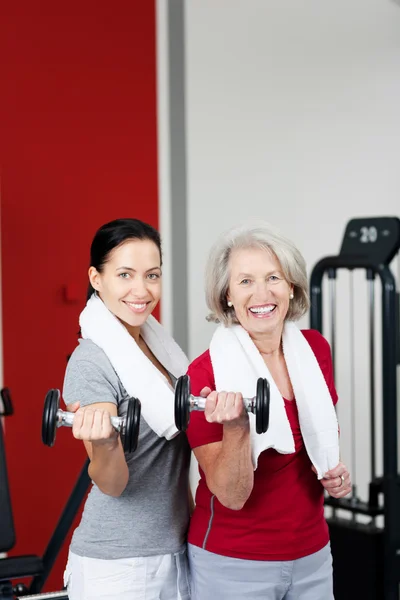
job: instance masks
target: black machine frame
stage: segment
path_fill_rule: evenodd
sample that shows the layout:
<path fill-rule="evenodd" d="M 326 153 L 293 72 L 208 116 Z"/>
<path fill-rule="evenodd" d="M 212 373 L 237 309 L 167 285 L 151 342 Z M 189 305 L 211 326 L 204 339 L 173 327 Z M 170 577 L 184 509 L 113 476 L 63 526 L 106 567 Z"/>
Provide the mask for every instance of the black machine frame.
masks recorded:
<path fill-rule="evenodd" d="M 12 563 L 12 574 L 9 578 L 10 583 L 7 587 L 8 578 L 1 578 L 0 583 L 0 599 L 13 597 L 12 592 L 11 579 L 16 580 L 27 577 L 33 576 L 30 587 L 16 596 L 30 598 L 32 594 L 38 600 L 54 597 L 62 600 L 68 597 L 66 591 L 54 593 L 53 597 L 52 593 L 40 594 L 69 532 L 80 507 L 88 491 L 91 481 L 88 473 L 89 459 L 86 459 L 71 493 L 67 501 L 54 531 L 49 541 L 42 558 L 26 556 L 0 559 L 3 567 L 7 567 L 8 560 Z M 12 533 L 12 537 L 9 542 L 9 549 L 14 545 L 14 527 L 11 510 L 6 516 L 10 518 L 7 527 Z M 33 572 L 26 572 L 28 558 L 36 558 L 38 568 Z M 5 479 L 3 487 L 8 492 L 8 483 Z M 2 442 L 2 429 L 0 423 L 0 442 Z M 10 499 L 8 494 L 7 499 L 10 506 Z"/>
<path fill-rule="evenodd" d="M 389 265 L 400 249 L 400 221 L 397 217 L 354 218 L 348 223 L 339 255 L 324 257 L 313 267 L 310 280 L 311 307 L 310 312 L 310 327 L 323 333 L 323 277 L 328 274 L 329 279 L 335 279 L 337 271 L 341 269 L 349 270 L 362 269 L 366 271 L 367 279 L 374 281 L 376 276 L 380 279 L 382 291 L 382 351 L 383 475 L 370 481 L 370 501 L 364 502 L 345 499 L 340 500 L 326 499 L 326 505 L 346 510 L 356 514 L 375 516 L 384 514 L 384 528 L 378 528 L 373 523 L 365 525 L 348 519 L 338 518 L 334 512 L 332 517 L 327 519 L 330 527 L 332 549 L 334 564 L 334 583 L 336 600 L 345 600 L 358 597 L 367 600 L 400 600 L 400 478 L 398 469 L 397 366 L 400 362 L 399 341 L 399 295 L 396 290 L 396 281 Z M 383 506 L 378 503 L 379 492 L 383 495 Z"/>

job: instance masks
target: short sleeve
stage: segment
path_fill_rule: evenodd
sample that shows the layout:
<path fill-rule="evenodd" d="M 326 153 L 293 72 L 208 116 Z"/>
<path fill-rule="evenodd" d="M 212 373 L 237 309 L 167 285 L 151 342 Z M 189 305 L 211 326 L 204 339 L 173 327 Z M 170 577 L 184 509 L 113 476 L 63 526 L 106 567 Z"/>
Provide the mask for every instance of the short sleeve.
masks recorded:
<path fill-rule="evenodd" d="M 307 340 L 313 351 L 323 374 L 332 399 L 334 406 L 338 400 L 338 396 L 335 385 L 334 378 L 333 364 L 330 345 L 328 341 L 323 337 L 321 333 L 316 330 L 303 330 L 302 333 Z"/>
<path fill-rule="evenodd" d="M 193 411 L 190 415 L 190 420 L 187 432 L 188 441 L 192 449 L 208 444 L 221 441 L 223 437 L 223 426 L 219 424 L 207 422 L 202 411 Z M 191 392 L 193 395 L 198 396 L 204 387 L 208 387 L 212 390 L 215 390 L 215 384 L 212 366 L 209 351 L 208 351 L 191 363 L 188 370 L 188 374 L 190 378 Z"/>
<path fill-rule="evenodd" d="M 94 362 L 87 360 L 74 360 L 72 356 L 67 366 L 64 382 L 63 397 L 66 405 L 79 401 L 82 407 L 95 403 L 106 402 L 118 405 L 118 391 L 115 385 L 110 380 L 100 366 Z"/>

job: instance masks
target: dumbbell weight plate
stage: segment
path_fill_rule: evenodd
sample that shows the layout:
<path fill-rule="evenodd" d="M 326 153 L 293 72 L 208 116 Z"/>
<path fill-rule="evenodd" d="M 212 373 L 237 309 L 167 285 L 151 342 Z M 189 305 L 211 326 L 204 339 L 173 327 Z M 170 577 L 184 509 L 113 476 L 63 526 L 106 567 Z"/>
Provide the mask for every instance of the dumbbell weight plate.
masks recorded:
<path fill-rule="evenodd" d="M 178 378 L 175 391 L 175 423 L 178 430 L 183 432 L 187 430 L 190 416 L 189 404 L 190 388 L 190 378 L 187 374 Z"/>
<path fill-rule="evenodd" d="M 259 378 L 257 382 L 256 395 L 256 430 L 258 434 L 264 433 L 268 430 L 269 424 L 270 400 L 270 387 L 267 379 Z"/>
<path fill-rule="evenodd" d="M 135 451 L 137 447 L 140 428 L 141 404 L 137 398 L 129 398 L 125 422 L 125 428 L 123 444 L 124 452 L 131 453 Z"/>
<path fill-rule="evenodd" d="M 45 445 L 52 447 L 54 444 L 56 438 L 57 420 L 57 413 L 60 403 L 60 397 L 59 390 L 55 389 L 51 389 L 46 395 L 42 419 L 42 440 Z"/>

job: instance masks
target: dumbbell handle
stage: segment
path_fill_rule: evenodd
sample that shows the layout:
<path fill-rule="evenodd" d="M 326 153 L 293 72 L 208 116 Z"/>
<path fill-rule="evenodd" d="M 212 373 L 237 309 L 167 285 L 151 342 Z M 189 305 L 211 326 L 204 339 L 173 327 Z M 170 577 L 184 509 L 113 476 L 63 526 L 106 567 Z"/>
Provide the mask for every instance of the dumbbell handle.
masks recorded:
<path fill-rule="evenodd" d="M 204 411 L 205 409 L 206 398 L 195 396 L 191 394 L 189 396 L 189 403 L 190 411 L 194 411 L 196 410 L 200 411 Z M 249 398 L 243 398 L 243 402 L 246 410 L 254 414 L 256 405 L 256 398 L 247 399 Z"/>
<path fill-rule="evenodd" d="M 60 409 L 58 409 L 57 414 L 57 427 L 65 426 L 69 427 L 73 426 L 74 417 L 74 413 L 67 412 Z M 124 431 L 125 419 L 122 417 L 111 416 L 111 423 L 113 427 L 118 433 L 122 433 Z"/>

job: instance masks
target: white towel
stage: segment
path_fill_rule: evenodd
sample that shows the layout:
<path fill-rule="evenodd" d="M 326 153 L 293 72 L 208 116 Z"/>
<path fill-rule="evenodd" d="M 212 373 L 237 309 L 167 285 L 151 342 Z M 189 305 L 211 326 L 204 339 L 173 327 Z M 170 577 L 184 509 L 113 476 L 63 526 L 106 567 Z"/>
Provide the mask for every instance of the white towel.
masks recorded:
<path fill-rule="evenodd" d="M 82 337 L 91 340 L 105 352 L 128 394 L 139 399 L 141 403 L 141 414 L 147 423 L 159 437 L 164 437 L 169 440 L 178 433 L 174 419 L 174 391 L 168 381 L 145 355 L 120 321 L 107 308 L 97 294 L 92 294 L 79 318 Z M 188 359 L 178 345 L 155 318 L 150 315 L 141 328 L 141 335 L 150 349 L 165 369 L 177 378 L 186 373 L 188 366 Z"/>
<path fill-rule="evenodd" d="M 270 413 L 269 428 L 266 433 L 257 434 L 255 427 L 255 415 L 249 412 L 253 465 L 256 470 L 259 454 L 270 447 L 283 454 L 289 454 L 295 451 L 294 441 L 283 399 L 260 353 L 247 332 L 239 324 L 228 327 L 220 325 L 214 333 L 210 346 L 210 353 L 217 391 L 241 392 L 244 398 L 253 398 L 256 394 L 256 382 L 259 377 L 266 378 L 270 385 Z M 293 322 L 285 322 L 282 340 L 284 356 L 296 399 L 302 436 L 309 457 L 316 470 L 319 479 L 339 463 L 339 439 L 337 418 L 330 393 L 313 351 L 301 332 Z"/>

